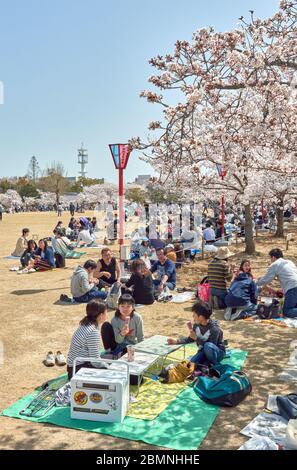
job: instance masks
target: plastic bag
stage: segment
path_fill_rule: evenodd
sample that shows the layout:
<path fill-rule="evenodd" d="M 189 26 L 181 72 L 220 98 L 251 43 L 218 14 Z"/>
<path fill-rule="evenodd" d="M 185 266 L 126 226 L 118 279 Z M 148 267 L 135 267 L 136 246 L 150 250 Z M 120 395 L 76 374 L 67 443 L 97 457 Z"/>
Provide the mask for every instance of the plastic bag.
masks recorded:
<path fill-rule="evenodd" d="M 176 303 L 182 303 L 190 301 L 194 299 L 194 292 L 184 292 L 174 296 L 173 297 L 171 301 L 171 302 Z"/>
<path fill-rule="evenodd" d="M 254 437 L 243 444 L 239 449 L 240 450 L 279 450 L 279 448 L 277 444 L 272 440 L 268 437 L 260 436 L 254 436 Z"/>
<path fill-rule="evenodd" d="M 248 437 L 256 437 L 254 436 L 268 437 L 275 442 L 280 445 L 284 445 L 287 427 L 287 420 L 286 420 L 280 416 L 269 413 L 262 412 L 251 421 L 245 428 L 240 431 L 240 433 Z"/>
<path fill-rule="evenodd" d="M 117 309 L 118 305 L 118 301 L 121 295 L 121 285 L 117 282 L 113 284 L 107 296 L 106 301 L 108 307 L 112 309 Z"/>
<path fill-rule="evenodd" d="M 285 448 L 291 450 L 297 450 L 297 419 L 293 419 L 288 422 L 288 425 L 286 433 L 285 444 Z"/>
<path fill-rule="evenodd" d="M 55 397 L 55 403 L 57 407 L 61 406 L 65 406 L 70 404 L 71 398 L 71 386 L 70 382 L 68 382 L 56 392 Z"/>

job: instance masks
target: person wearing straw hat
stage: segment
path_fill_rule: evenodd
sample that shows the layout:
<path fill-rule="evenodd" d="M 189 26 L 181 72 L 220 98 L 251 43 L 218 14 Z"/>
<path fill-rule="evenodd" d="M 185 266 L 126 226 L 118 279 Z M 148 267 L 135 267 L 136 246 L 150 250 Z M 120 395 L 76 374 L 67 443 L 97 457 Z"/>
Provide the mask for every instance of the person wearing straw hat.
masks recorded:
<path fill-rule="evenodd" d="M 229 257 L 233 256 L 228 247 L 220 247 L 217 252 L 214 259 L 209 263 L 208 268 L 208 281 L 211 287 L 211 295 L 217 297 L 219 306 L 222 309 L 226 307 L 224 300 L 227 293 L 227 282 L 231 280 L 232 276 L 232 272 L 231 267 L 227 261 Z"/>
<path fill-rule="evenodd" d="M 172 244 L 167 244 L 165 248 L 165 253 L 166 257 L 172 261 L 174 263 L 176 263 L 177 259 L 177 254 L 176 256 L 174 245 Z"/>

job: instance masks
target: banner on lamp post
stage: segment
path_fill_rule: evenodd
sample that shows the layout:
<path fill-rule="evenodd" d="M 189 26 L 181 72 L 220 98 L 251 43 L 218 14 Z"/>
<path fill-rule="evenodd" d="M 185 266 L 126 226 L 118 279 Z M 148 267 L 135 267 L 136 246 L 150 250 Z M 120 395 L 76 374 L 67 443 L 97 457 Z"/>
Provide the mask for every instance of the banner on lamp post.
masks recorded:
<path fill-rule="evenodd" d="M 132 149 L 131 145 L 127 144 L 108 144 L 111 152 L 115 167 L 119 172 L 119 215 L 120 231 L 120 235 L 119 239 L 120 247 L 124 242 L 124 186 L 123 171 L 126 167 L 128 162 L 129 157 L 131 153 Z"/>
<path fill-rule="evenodd" d="M 222 164 L 216 164 L 217 169 L 218 173 L 218 174 L 222 179 L 226 176 L 227 172 L 226 167 Z"/>
<path fill-rule="evenodd" d="M 129 144 L 109 144 L 109 146 L 113 159 L 115 166 L 116 169 L 122 169 L 122 170 L 126 168 L 130 154 L 131 154 L 132 148 Z"/>

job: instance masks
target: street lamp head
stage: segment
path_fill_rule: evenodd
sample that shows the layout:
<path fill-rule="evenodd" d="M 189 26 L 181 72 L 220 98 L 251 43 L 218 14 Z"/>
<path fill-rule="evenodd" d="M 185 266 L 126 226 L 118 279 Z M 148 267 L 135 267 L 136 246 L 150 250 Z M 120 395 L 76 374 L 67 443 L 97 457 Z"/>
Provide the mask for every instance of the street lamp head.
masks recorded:
<path fill-rule="evenodd" d="M 217 169 L 219 177 L 224 178 L 226 176 L 227 172 L 227 171 L 226 167 L 222 164 L 216 164 Z"/>
<path fill-rule="evenodd" d="M 125 169 L 127 165 L 129 157 L 132 151 L 132 146 L 128 144 L 109 144 L 109 146 L 115 166 L 116 169 Z"/>

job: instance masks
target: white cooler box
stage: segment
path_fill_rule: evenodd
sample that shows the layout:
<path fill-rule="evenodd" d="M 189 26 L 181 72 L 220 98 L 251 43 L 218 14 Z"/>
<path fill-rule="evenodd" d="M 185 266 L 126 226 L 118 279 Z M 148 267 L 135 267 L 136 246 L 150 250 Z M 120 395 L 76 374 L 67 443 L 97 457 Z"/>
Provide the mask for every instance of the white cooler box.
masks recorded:
<path fill-rule="evenodd" d="M 78 358 L 74 361 L 73 368 L 73 376 L 71 380 L 71 418 L 105 422 L 122 422 L 127 412 L 129 404 L 129 365 L 123 361 L 98 360 L 87 358 Z M 112 363 L 112 369 L 100 369 L 82 368 L 75 373 L 76 361 L 87 362 L 103 362 L 108 364 Z"/>

